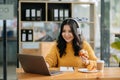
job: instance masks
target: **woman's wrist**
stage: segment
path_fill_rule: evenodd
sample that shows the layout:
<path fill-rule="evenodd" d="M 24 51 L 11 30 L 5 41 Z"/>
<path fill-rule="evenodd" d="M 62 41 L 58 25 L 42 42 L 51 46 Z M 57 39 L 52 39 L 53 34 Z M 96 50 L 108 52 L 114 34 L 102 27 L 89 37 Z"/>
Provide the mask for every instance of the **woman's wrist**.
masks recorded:
<path fill-rule="evenodd" d="M 85 62 L 85 65 L 89 65 L 90 63 L 89 59 L 88 61 L 87 59 Z"/>

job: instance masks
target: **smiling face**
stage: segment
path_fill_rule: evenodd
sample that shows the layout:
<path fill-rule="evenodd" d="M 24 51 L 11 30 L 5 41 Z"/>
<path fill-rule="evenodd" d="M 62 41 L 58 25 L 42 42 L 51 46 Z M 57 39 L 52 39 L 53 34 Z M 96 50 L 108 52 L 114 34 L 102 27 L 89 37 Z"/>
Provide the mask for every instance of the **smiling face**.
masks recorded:
<path fill-rule="evenodd" d="M 63 38 L 67 43 L 72 42 L 72 41 L 74 38 L 73 34 L 72 33 L 71 29 L 69 25 L 64 25 L 62 32 L 62 36 Z"/>

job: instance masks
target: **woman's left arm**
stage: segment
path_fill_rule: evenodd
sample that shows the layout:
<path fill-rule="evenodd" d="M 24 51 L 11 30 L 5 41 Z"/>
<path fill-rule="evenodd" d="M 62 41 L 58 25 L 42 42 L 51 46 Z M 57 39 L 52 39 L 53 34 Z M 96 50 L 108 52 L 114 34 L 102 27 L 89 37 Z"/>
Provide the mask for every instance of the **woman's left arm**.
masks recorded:
<path fill-rule="evenodd" d="M 83 49 L 85 49 L 88 53 L 89 58 L 87 59 L 91 60 L 95 60 L 96 61 L 98 59 L 95 55 L 94 51 L 88 42 L 84 41 L 83 44 Z"/>
<path fill-rule="evenodd" d="M 88 60 L 86 60 L 86 64 L 85 64 L 88 69 L 91 70 L 92 70 L 97 67 L 96 62 L 98 58 L 96 57 L 94 51 L 88 42 L 84 41 L 83 44 L 83 49 L 84 49 L 88 52 L 88 56 L 89 56 Z"/>

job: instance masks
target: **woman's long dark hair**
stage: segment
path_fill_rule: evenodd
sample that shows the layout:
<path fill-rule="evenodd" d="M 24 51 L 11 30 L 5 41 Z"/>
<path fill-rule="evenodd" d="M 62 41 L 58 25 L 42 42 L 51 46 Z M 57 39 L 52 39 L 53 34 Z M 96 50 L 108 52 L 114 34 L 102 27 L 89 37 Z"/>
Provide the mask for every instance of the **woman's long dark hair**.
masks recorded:
<path fill-rule="evenodd" d="M 77 29 L 79 26 L 77 22 L 73 19 L 67 19 L 63 21 L 61 25 L 60 33 L 58 37 L 57 44 L 58 50 L 59 48 L 60 57 L 61 57 L 66 54 L 65 50 L 66 48 L 66 44 L 67 42 L 63 39 L 62 34 L 64 26 L 65 25 L 69 25 L 71 29 L 72 33 L 74 37 L 73 41 L 72 42 L 73 49 L 75 53 L 73 54 L 76 56 L 78 56 L 79 49 L 80 51 L 82 48 L 82 44 L 83 42 L 81 34 L 79 34 L 77 33 Z"/>

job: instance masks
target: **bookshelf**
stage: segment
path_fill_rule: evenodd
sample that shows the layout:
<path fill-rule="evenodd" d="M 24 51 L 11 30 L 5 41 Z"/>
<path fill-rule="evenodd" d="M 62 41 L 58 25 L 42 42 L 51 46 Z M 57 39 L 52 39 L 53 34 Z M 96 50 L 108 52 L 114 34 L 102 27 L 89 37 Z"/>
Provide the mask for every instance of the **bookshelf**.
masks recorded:
<path fill-rule="evenodd" d="M 59 33 L 59 29 L 60 27 L 61 21 L 67 18 L 73 18 L 77 17 L 81 18 L 82 21 L 80 23 L 82 31 L 86 39 L 90 43 L 94 50 L 95 40 L 95 4 L 91 2 L 73 2 L 55 1 L 57 2 L 48 1 L 30 0 L 19 0 L 19 53 L 41 53 L 41 51 L 43 52 L 45 51 L 40 49 L 44 49 L 42 45 L 46 44 L 45 47 L 48 43 L 48 47 L 49 46 L 56 40 Z M 45 38 L 40 39 L 38 38 L 43 35 L 40 34 L 49 34 L 46 38 L 48 40 L 45 40 Z M 88 19 L 83 21 L 83 19 L 86 19 L 86 18 Z M 56 33 L 55 31 L 56 29 Z M 83 12 L 84 11 L 86 12 Z M 87 32 L 89 33 L 86 33 Z M 89 37 L 86 37 L 87 36 Z"/>

